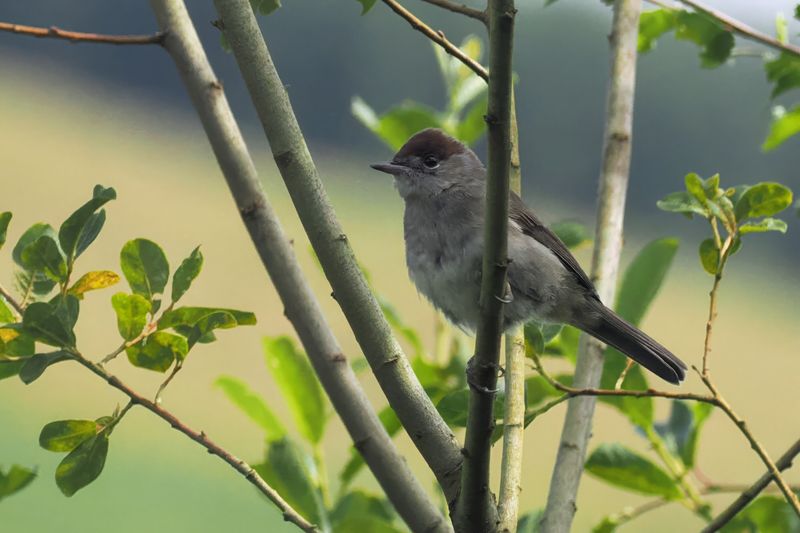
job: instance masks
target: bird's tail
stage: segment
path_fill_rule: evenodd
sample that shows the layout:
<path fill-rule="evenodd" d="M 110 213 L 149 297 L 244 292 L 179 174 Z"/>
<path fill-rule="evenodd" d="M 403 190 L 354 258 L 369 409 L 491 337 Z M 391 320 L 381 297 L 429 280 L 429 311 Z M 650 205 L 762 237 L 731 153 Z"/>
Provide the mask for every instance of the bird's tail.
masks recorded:
<path fill-rule="evenodd" d="M 577 326 L 593 336 L 615 348 L 663 379 L 674 384 L 679 384 L 685 377 L 687 366 L 666 348 L 643 332 L 620 317 L 598 301 L 593 320 L 588 324 L 578 324 Z"/>

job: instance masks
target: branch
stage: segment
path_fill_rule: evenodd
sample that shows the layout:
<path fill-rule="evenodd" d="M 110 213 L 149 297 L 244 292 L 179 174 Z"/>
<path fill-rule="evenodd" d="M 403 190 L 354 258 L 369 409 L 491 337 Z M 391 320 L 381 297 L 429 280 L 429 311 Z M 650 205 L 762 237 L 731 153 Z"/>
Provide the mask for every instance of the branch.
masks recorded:
<path fill-rule="evenodd" d="M 51 38 L 65 40 L 75 43 L 79 42 L 109 44 L 118 45 L 149 45 L 154 44 L 159 45 L 163 44 L 165 36 L 162 32 L 150 35 L 111 35 L 79 32 L 64 30 L 54 26 L 47 28 L 0 22 L 0 31 L 8 32 L 40 38 Z"/>
<path fill-rule="evenodd" d="M 489 75 L 486 69 L 481 65 L 470 57 L 454 44 L 447 40 L 443 32 L 434 30 L 423 22 L 395 0 L 382 0 L 386 5 L 396 13 L 406 20 L 414 29 L 420 32 L 444 49 L 447 53 L 458 59 L 484 80 L 488 81 Z"/>
<path fill-rule="evenodd" d="M 461 14 L 480 21 L 485 25 L 488 25 L 488 19 L 487 12 L 477 9 L 472 8 L 463 4 L 459 4 L 448 0 L 422 0 L 425 2 L 439 7 L 452 12 Z"/>
<path fill-rule="evenodd" d="M 490 0 L 488 5 L 490 73 L 488 83 L 488 103 L 486 119 L 488 132 L 488 171 L 486 187 L 486 204 L 483 234 L 484 247 L 480 296 L 480 318 L 476 333 L 475 353 L 468 366 L 467 379 L 470 386 L 468 414 L 464 450 L 465 459 L 461 479 L 461 492 L 455 509 L 454 524 L 459 532 L 475 531 L 480 532 L 494 531 L 497 526 L 496 509 L 489 490 L 491 439 L 494 427 L 493 409 L 498 370 L 500 343 L 503 327 L 503 307 L 508 291 L 506 277 L 508 262 L 508 227 L 509 179 L 511 167 L 512 65 L 514 22 L 516 11 L 513 0 Z"/>
<path fill-rule="evenodd" d="M 413 372 L 367 284 L 334 213 L 307 148 L 284 87 L 275 68 L 248 0 L 215 0 L 223 27 L 267 135 L 274 156 L 302 222 L 340 305 L 391 406 L 449 496 L 456 490 L 461 457 L 454 436 L 435 408 Z M 229 182 L 259 251 L 281 295 L 286 311 L 304 342 L 316 341 L 314 363 L 324 384 L 327 379 L 330 398 L 341 414 L 346 409 L 362 418 L 347 416 L 345 422 L 350 430 L 361 428 L 360 438 L 353 434 L 356 444 L 396 508 L 413 530 L 446 531 L 451 528 L 396 450 L 371 408 L 331 333 L 307 284 L 300 281 L 300 271 L 287 240 L 268 205 L 249 158 L 247 179 L 234 179 Z"/>
<path fill-rule="evenodd" d="M 598 204 L 595 245 L 592 261 L 592 277 L 602 300 L 609 301 L 614 297 L 622 244 L 622 235 L 625 201 L 631 154 L 632 123 L 635 87 L 637 42 L 641 0 L 616 0 L 610 40 L 612 55 L 603 159 Z M 542 532 L 547 533 L 566 531 L 570 529 L 576 508 L 575 502 L 591 431 L 596 398 L 590 396 L 571 401 L 566 414 L 542 523 Z M 576 366 L 574 382 L 578 388 L 595 388 L 599 383 L 603 366 L 602 343 L 583 334 Z"/>
<path fill-rule="evenodd" d="M 733 517 L 744 509 L 761 491 L 765 490 L 770 483 L 774 478 L 773 473 L 769 471 L 764 474 L 751 486 L 743 489 L 739 488 L 742 492 L 734 502 L 709 523 L 703 531 L 703 533 L 709 533 L 717 531 L 730 521 Z M 791 467 L 795 457 L 800 455 L 800 440 L 797 440 L 775 463 L 776 468 L 781 472 Z M 792 487 L 793 490 L 800 491 L 800 487 Z"/>
<path fill-rule="evenodd" d="M 773 479 L 796 514 L 800 517 L 800 503 L 797 496 L 789 485 L 780 473 L 784 469 L 780 469 L 771 459 L 763 446 L 755 437 L 749 429 L 745 421 L 737 415 L 730 405 L 718 391 L 713 383 L 708 376 L 701 375 L 701 378 L 718 402 L 718 406 L 722 409 L 745 437 L 748 441 L 753 449 L 767 467 L 769 475 Z"/>
<path fill-rule="evenodd" d="M 292 323 L 327 394 L 362 456 L 400 515 L 414 530 L 447 531 L 447 523 L 414 476 L 380 422 L 351 368 L 321 310 L 320 306 L 300 268 L 292 247 L 262 188 L 253 162 L 220 84 L 213 72 L 183 2 L 176 0 L 151 0 L 160 28 L 170 31 L 164 45 L 175 63 L 202 123 L 245 225 L 285 307 L 285 314 Z M 240 11 L 251 13 L 249 4 L 245 1 Z M 240 40 L 232 39 L 235 48 Z"/>
<path fill-rule="evenodd" d="M 204 432 L 199 432 L 189 427 L 170 412 L 135 391 L 122 382 L 115 376 L 109 374 L 101 367 L 82 356 L 79 352 L 75 351 L 71 354 L 76 361 L 128 397 L 130 401 L 129 406 L 140 405 L 168 423 L 174 429 L 185 435 L 205 448 L 207 452 L 220 458 L 242 475 L 282 511 L 284 520 L 292 522 L 305 532 L 318 532 L 316 526 L 308 522 L 283 499 L 278 492 L 265 482 L 252 467 L 210 440 Z"/>
<path fill-rule="evenodd" d="M 13 296 L 4 286 L 0 285 L 0 296 L 7 302 L 11 305 L 13 309 L 17 316 L 18 321 L 21 321 L 21 319 L 24 314 L 24 308 Z"/>
<path fill-rule="evenodd" d="M 676 0 L 682 3 L 693 8 L 694 10 L 705 14 L 719 22 L 730 31 L 736 33 L 749 40 L 761 43 L 774 49 L 800 57 L 800 47 L 789 43 L 783 43 L 775 38 L 737 20 L 724 13 L 695 0 Z"/>
<path fill-rule="evenodd" d="M 525 395 L 525 341 L 523 329 L 519 326 L 505 335 L 505 365 L 504 369 L 505 391 L 503 450 L 500 477 L 500 487 L 498 497 L 498 505 L 499 531 L 512 533 L 517 531 L 519 508 L 519 494 L 522 489 L 521 484 L 526 406 Z M 511 150 L 509 183 L 512 190 L 521 196 L 521 176 L 518 131 L 514 93 L 512 87 L 511 118 Z"/>

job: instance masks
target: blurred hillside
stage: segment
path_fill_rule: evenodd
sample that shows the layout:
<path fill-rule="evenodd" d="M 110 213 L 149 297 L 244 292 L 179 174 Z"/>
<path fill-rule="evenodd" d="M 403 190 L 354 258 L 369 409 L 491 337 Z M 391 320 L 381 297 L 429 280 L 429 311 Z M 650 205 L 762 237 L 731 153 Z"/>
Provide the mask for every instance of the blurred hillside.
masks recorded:
<path fill-rule="evenodd" d="M 262 335 L 292 334 L 279 302 L 251 246 L 169 58 L 159 49 L 78 45 L 0 34 L 0 210 L 15 211 L 8 242 L 13 243 L 27 226 L 42 219 L 56 225 L 86 198 L 95 182 L 117 188 L 120 198 L 108 206 L 109 221 L 96 246 L 80 261 L 84 269 L 118 268 L 119 249 L 127 239 L 142 236 L 163 244 L 173 266 L 200 242 L 207 262 L 186 303 L 216 304 L 256 311 L 260 325 L 220 334 L 220 343 L 198 349 L 165 397 L 166 405 L 244 459 L 258 461 L 263 447 L 261 432 L 229 406 L 210 383 L 223 372 L 244 378 L 280 411 L 283 404 L 268 377 L 259 348 Z M 431 312 L 408 281 L 403 262 L 400 202 L 387 180 L 369 171 L 365 164 L 389 154 L 349 116 L 349 99 L 357 93 L 380 110 L 407 97 L 440 105 L 441 87 L 428 43 L 380 6 L 361 19 L 356 1 L 295 0 L 263 22 L 267 37 L 345 229 L 378 288 L 431 345 Z M 219 462 L 151 416 L 135 410 L 114 435 L 106 470 L 98 481 L 68 501 L 51 481 L 59 456 L 38 448 L 35 440 L 42 425 L 50 420 L 100 416 L 112 410 L 121 397 L 84 372 L 61 364 L 28 388 L 13 379 L 0 382 L 0 464 L 39 465 L 40 480 L 2 505 L 0 532 L 108 532 L 162 531 L 292 531 L 254 491 Z M 627 223 L 627 259 L 647 240 L 668 235 L 683 237 L 678 260 L 644 327 L 692 364 L 699 361 L 710 278 L 698 267 L 695 248 L 701 224 L 655 211 L 654 201 L 680 186 L 686 171 L 720 172 L 728 184 L 768 178 L 800 189 L 798 139 L 767 155 L 758 151 L 768 123 L 767 91 L 760 63 L 746 59 L 714 71 L 701 71 L 694 47 L 668 39 L 641 61 L 633 173 Z M 592 0 L 562 0 L 552 8 L 541 9 L 539 1 L 522 9 L 517 51 L 526 196 L 548 222 L 571 216 L 591 225 L 605 98 L 607 10 Z M 782 403 L 796 387 L 800 368 L 799 293 L 797 218 L 787 215 L 789 235 L 753 238 L 735 258 L 723 284 L 713 363 L 720 387 L 775 456 L 797 435 L 800 427 Z M 245 129 L 262 178 L 348 356 L 360 355 L 326 284 L 307 252 L 307 243 L 279 179 L 231 57 L 219 49 L 210 3 L 191 3 L 192 15 Z M 113 33 L 146 33 L 154 27 L 145 2 L 85 0 L 77 7 L 55 0 L 0 3 L 0 20 Z M 707 475 L 721 482 L 749 482 L 764 470 L 737 432 L 718 413 L 710 420 L 700 445 L 700 462 Z M 524 510 L 542 505 L 564 411 L 557 408 L 526 432 Z M 78 334 L 87 353 L 102 354 L 119 343 L 109 302 L 113 289 L 87 296 Z M 586 531 L 604 515 L 643 501 L 587 477 L 582 484 L 575 532 Z M 621 531 L 661 533 L 695 530 L 700 523 L 685 510 L 673 505 L 640 519 Z M 645 442 L 613 411 L 599 407 L 593 444 L 618 439 L 646 454 Z M 333 478 L 350 452 L 342 426 L 334 421 L 325 442 Z M 420 14 L 456 41 L 473 26 L 408 0 Z M 768 31 L 776 8 L 789 12 L 790 2 L 762 1 L 766 17 L 749 16 L 743 2 L 725 2 L 731 12 Z M 161 376 L 132 368 L 121 358 L 111 369 L 142 391 L 154 391 Z M 426 471 L 408 439 L 398 439 L 416 472 Z M 8 245 L 0 256 L 0 281 L 11 281 Z M 384 404 L 371 376 L 362 378 L 376 406 Z M 375 490 L 372 479 L 363 473 L 357 483 Z M 578 257 L 586 265 L 588 249 Z"/>

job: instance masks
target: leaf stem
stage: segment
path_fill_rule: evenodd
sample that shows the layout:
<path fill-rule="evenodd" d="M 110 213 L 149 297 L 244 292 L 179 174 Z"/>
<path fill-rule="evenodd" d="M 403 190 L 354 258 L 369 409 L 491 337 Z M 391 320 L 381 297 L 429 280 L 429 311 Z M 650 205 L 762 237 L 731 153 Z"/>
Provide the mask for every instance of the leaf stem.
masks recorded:
<path fill-rule="evenodd" d="M 456 3 L 449 0 L 422 0 L 425 2 L 455 13 L 458 13 L 481 22 L 485 25 L 488 25 L 488 17 L 487 12 L 467 6 L 463 4 Z"/>

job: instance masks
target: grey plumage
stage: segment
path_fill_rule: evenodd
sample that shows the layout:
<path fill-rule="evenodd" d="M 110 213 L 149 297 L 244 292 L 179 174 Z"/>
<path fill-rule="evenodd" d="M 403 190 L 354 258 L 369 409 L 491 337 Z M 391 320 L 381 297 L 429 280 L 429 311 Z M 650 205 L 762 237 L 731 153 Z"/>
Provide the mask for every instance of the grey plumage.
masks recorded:
<path fill-rule="evenodd" d="M 475 330 L 479 319 L 479 299 L 483 243 L 483 230 L 486 170 L 473 151 L 439 130 L 429 129 L 416 134 L 400 149 L 391 162 L 373 165 L 375 169 L 392 174 L 397 188 L 405 203 L 404 226 L 407 265 L 411 279 L 420 291 L 455 324 L 466 329 Z M 510 261 L 507 274 L 512 299 L 504 308 L 505 327 L 532 320 L 570 324 L 613 346 L 667 381 L 678 384 L 685 376 L 686 366 L 666 348 L 621 318 L 601 303 L 591 281 L 566 247 L 525 205 L 517 195 L 512 193 L 509 210 L 508 252 Z"/>

